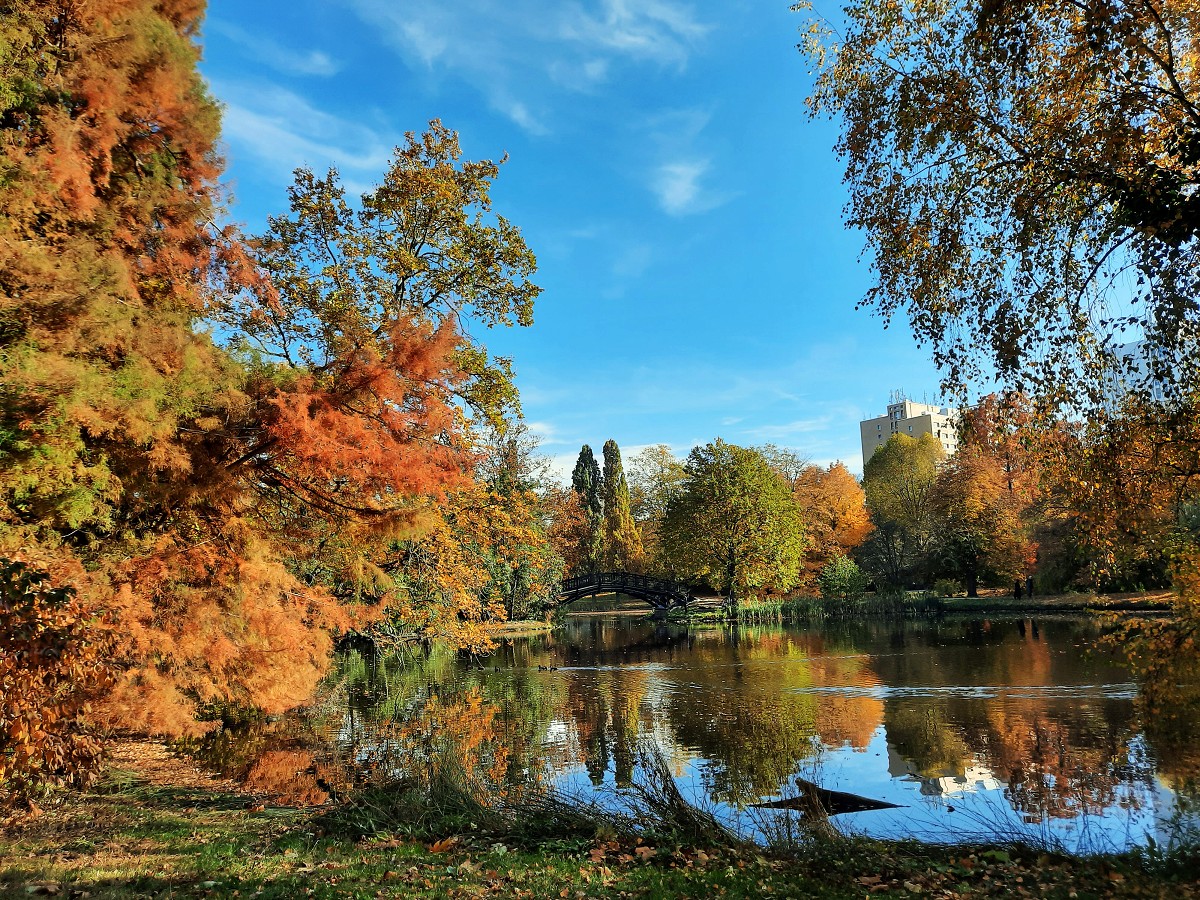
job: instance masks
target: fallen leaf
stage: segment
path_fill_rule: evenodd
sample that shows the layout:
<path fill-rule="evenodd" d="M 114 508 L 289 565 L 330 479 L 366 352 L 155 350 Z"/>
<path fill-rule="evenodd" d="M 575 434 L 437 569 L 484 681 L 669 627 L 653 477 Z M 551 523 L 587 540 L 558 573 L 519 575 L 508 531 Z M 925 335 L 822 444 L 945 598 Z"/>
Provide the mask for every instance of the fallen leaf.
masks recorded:
<path fill-rule="evenodd" d="M 644 862 L 655 856 L 657 852 L 654 848 L 646 846 L 637 846 L 634 850 L 635 854 Z"/>
<path fill-rule="evenodd" d="M 446 852 L 458 844 L 459 839 L 456 835 L 448 838 L 441 839 L 433 843 L 429 848 L 432 853 L 438 854 Z"/>

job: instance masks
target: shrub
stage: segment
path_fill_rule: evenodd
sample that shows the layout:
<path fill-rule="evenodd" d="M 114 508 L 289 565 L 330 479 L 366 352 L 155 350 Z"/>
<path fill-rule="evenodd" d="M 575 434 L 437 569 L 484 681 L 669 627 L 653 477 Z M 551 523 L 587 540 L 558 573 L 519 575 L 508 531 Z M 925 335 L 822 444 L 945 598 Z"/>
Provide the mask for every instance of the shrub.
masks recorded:
<path fill-rule="evenodd" d="M 958 580 L 944 578 L 936 580 L 933 587 L 933 592 L 936 596 L 943 597 L 949 597 L 957 595 L 965 591 L 962 585 Z"/>
<path fill-rule="evenodd" d="M 826 565 L 818 577 L 818 581 L 823 598 L 840 600 L 857 599 L 863 595 L 868 583 L 868 579 L 855 562 L 844 556 L 837 556 Z"/>
<path fill-rule="evenodd" d="M 0 803 L 24 802 L 55 787 L 87 785 L 98 772 L 104 746 L 87 724 L 90 698 L 111 682 L 109 662 L 90 615 L 72 587 L 50 587 L 48 574 L 30 569 L 23 563 L 0 558 Z"/>

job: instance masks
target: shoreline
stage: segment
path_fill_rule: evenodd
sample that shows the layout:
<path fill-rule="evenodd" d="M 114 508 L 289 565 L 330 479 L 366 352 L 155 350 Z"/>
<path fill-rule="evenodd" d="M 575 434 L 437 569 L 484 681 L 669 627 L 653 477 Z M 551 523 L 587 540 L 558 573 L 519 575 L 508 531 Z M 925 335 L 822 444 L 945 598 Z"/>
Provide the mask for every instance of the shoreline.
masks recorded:
<path fill-rule="evenodd" d="M 492 824 L 465 822 L 430 804 L 429 815 L 364 830 L 347 825 L 356 815 L 354 804 L 303 809 L 281 807 L 208 776 L 155 741 L 126 740 L 117 746 L 105 779 L 91 792 L 58 795 L 40 816 L 0 829 L 0 894 L 97 898 L 172 897 L 348 898 L 371 897 L 467 898 L 765 896 L 850 898 L 879 893 L 934 896 L 1175 897 L 1200 895 L 1194 876 L 1196 857 L 1136 851 L 1094 856 L 1074 856 L 1003 842 L 945 846 L 844 837 L 816 827 L 782 849 L 735 842 L 726 845 L 702 835 L 689 840 L 650 827 L 640 836 L 576 829 L 553 838 L 536 838 L 516 820 L 498 832 Z"/>

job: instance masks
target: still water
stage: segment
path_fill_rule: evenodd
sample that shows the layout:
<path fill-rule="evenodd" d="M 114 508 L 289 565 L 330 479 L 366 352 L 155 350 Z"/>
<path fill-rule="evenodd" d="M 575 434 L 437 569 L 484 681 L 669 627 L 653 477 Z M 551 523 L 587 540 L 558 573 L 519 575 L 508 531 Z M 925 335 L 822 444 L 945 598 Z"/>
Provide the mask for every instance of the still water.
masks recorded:
<path fill-rule="evenodd" d="M 686 798 L 713 810 L 743 834 L 759 834 L 790 813 L 756 808 L 755 803 L 797 796 L 797 776 L 830 789 L 897 804 L 898 808 L 837 815 L 832 822 L 844 831 L 942 841 L 1021 836 L 1088 852 L 1173 840 L 1180 825 L 1195 830 L 1198 757 L 1194 728 L 1157 733 L 1128 671 L 1093 646 L 1100 628 L 1085 618 L 886 621 L 818 626 L 686 627 L 621 615 L 571 617 L 552 634 L 505 640 L 492 655 L 471 660 L 440 651 L 375 660 L 349 656 L 322 702 L 300 718 L 215 740 L 206 755 L 257 788 L 294 802 L 318 802 L 334 792 L 423 770 L 451 752 L 468 761 L 474 776 L 491 785 L 535 781 L 612 804 L 638 779 L 639 748 L 657 746 Z"/>

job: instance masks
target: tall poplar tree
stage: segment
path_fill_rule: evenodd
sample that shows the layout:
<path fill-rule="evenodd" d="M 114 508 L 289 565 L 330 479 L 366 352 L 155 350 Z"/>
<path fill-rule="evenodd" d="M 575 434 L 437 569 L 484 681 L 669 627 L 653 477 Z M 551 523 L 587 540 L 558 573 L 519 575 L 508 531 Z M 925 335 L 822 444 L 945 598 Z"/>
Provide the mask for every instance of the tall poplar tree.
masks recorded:
<path fill-rule="evenodd" d="M 587 523 L 582 535 L 583 542 L 578 555 L 581 567 L 586 571 L 591 572 L 597 571 L 601 562 L 602 548 L 602 523 L 603 519 L 602 476 L 600 468 L 589 445 L 582 447 L 572 474 L 572 486 L 579 497 L 586 517 Z"/>
<path fill-rule="evenodd" d="M 616 442 L 610 438 L 603 447 L 604 466 L 603 473 L 603 563 L 606 569 L 621 571 L 639 571 L 643 561 L 643 549 L 640 534 L 631 511 L 630 495 L 619 448 Z"/>

